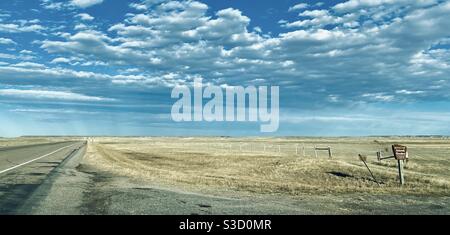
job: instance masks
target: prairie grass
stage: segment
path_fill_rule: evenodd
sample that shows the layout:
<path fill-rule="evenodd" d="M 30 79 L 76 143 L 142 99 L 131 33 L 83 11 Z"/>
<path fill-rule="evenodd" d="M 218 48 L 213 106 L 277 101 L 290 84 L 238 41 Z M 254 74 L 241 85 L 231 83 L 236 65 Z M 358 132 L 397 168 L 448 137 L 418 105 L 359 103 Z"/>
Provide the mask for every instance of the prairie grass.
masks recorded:
<path fill-rule="evenodd" d="M 303 194 L 335 194 L 356 193 L 383 194 L 434 195 L 450 195 L 450 141 L 444 138 L 274 138 L 155 138 L 106 138 L 96 138 L 89 143 L 84 163 L 101 170 L 158 184 L 188 188 L 194 190 L 222 192 L 223 191 L 237 191 L 246 193 L 296 195 Z M 384 155 L 389 156 L 390 145 L 395 143 L 408 145 L 410 159 L 405 168 L 406 185 L 399 187 L 396 161 L 391 159 L 377 162 L 375 151 L 385 151 Z M 362 162 L 358 159 L 358 154 L 367 155 L 369 165 L 377 180 L 381 182 L 381 186 L 374 181 Z M 327 152 L 320 151 L 316 159 L 313 149 L 314 146 L 332 146 L 333 158 L 329 160 Z M 303 145 L 306 149 L 303 157 Z"/>

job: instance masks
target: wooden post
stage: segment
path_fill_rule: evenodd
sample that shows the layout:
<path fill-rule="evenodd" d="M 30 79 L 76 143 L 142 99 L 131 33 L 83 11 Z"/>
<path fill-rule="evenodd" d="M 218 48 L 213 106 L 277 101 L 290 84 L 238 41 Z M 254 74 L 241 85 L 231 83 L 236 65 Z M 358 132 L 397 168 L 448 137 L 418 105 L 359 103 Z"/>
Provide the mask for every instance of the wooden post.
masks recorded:
<path fill-rule="evenodd" d="M 403 168 L 403 162 L 402 160 L 398 160 L 398 168 L 399 174 L 400 184 L 403 185 L 404 185 L 404 181 Z"/>
<path fill-rule="evenodd" d="M 296 144 L 295 149 L 296 155 L 298 155 L 298 144 Z"/>
<path fill-rule="evenodd" d="M 366 162 L 367 158 L 367 156 L 364 156 L 360 154 L 358 154 L 360 159 L 364 164 L 368 170 L 372 177 L 375 182 L 380 186 L 380 184 L 376 179 L 372 172 L 368 166 Z"/>
<path fill-rule="evenodd" d="M 316 146 L 314 146 L 315 157 L 317 158 L 318 157 L 317 152 Z"/>
<path fill-rule="evenodd" d="M 303 142 L 303 157 L 307 156 L 306 155 L 305 150 L 305 146 Z"/>
<path fill-rule="evenodd" d="M 332 153 L 331 148 L 332 147 L 328 146 L 329 158 L 332 158 Z"/>
<path fill-rule="evenodd" d="M 281 153 L 281 145 L 278 145 L 278 152 Z"/>

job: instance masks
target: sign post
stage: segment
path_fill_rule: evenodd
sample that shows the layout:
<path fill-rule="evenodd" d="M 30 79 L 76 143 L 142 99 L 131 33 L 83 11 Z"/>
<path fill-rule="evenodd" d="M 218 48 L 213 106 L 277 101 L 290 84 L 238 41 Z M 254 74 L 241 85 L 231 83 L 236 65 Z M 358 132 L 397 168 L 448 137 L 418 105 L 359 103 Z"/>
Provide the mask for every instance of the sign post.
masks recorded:
<path fill-rule="evenodd" d="M 399 174 L 400 184 L 403 185 L 404 185 L 404 181 L 403 168 L 403 160 L 398 160 L 398 168 Z"/>
<path fill-rule="evenodd" d="M 400 184 L 403 185 L 404 185 L 405 181 L 404 182 L 403 165 L 403 161 L 407 160 L 408 158 L 407 148 L 406 146 L 398 145 L 392 145 L 392 149 L 394 154 L 394 156 L 398 163 L 398 168 Z"/>

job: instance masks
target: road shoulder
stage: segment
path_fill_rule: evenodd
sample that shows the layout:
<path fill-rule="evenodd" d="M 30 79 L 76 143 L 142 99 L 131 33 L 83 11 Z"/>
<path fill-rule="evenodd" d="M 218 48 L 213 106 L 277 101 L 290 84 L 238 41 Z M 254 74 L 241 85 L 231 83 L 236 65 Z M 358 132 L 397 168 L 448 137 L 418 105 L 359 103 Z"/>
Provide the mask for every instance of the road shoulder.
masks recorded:
<path fill-rule="evenodd" d="M 81 214 L 80 211 L 84 194 L 84 189 L 88 188 L 91 181 L 88 174 L 81 172 L 76 169 L 79 165 L 85 153 L 86 146 L 83 146 L 76 152 L 65 160 L 56 168 L 55 168 L 45 180 L 23 204 L 23 205 L 17 212 L 17 214 L 75 214 Z"/>

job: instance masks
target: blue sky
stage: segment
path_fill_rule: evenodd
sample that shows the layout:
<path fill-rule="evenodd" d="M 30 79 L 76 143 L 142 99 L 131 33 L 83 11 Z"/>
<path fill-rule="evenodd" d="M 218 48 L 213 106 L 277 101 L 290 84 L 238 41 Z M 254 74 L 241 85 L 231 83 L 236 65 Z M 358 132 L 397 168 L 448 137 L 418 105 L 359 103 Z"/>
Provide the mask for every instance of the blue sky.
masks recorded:
<path fill-rule="evenodd" d="M 121 1 L 105 0 L 2 0 L 0 6 L 0 136 L 45 135 L 259 135 L 259 123 L 174 123 L 170 117 L 171 106 L 176 101 L 170 98 L 170 90 L 177 85 L 190 84 L 194 78 L 201 77 L 208 83 L 220 85 L 255 85 L 280 86 L 280 129 L 274 135 L 336 136 L 450 134 L 450 99 L 449 95 L 450 55 L 450 2 L 439 0 L 346 0 L 342 1 L 246 0 L 204 0 L 192 1 L 148 0 Z"/>

